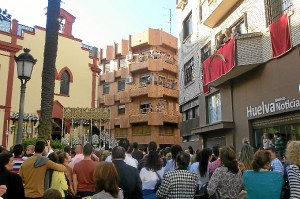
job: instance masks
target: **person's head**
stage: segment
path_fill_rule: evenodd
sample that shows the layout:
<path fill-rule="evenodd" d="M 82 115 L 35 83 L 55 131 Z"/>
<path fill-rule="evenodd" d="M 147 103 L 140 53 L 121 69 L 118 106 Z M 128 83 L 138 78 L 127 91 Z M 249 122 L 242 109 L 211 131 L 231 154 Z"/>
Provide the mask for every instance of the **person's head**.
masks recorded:
<path fill-rule="evenodd" d="M 219 157 L 220 147 L 220 145 L 216 144 L 218 145 L 215 145 L 212 147 L 212 151 L 215 156 L 218 157 Z"/>
<path fill-rule="evenodd" d="M 220 153 L 220 159 L 223 165 L 228 168 L 229 171 L 234 174 L 238 172 L 239 171 L 238 167 L 238 163 L 236 158 L 236 154 L 233 148 L 234 147 L 229 146 L 225 146 L 221 148 Z"/>
<path fill-rule="evenodd" d="M 150 141 L 148 144 L 147 149 L 149 154 L 150 151 L 155 151 L 156 153 L 157 147 L 157 143 L 154 141 Z"/>
<path fill-rule="evenodd" d="M 192 146 L 188 146 L 189 153 L 192 155 L 194 154 L 194 151 Z"/>
<path fill-rule="evenodd" d="M 119 146 L 115 147 L 112 149 L 112 159 L 115 160 L 125 159 L 125 149 L 123 147 Z"/>
<path fill-rule="evenodd" d="M 57 163 L 62 164 L 64 164 L 66 160 L 67 161 L 68 160 L 68 156 L 66 152 L 62 151 L 57 151 L 56 153 L 55 151 L 57 158 Z"/>
<path fill-rule="evenodd" d="M 0 172 L 5 171 L 3 170 L 7 170 L 9 171 L 13 170 L 13 164 L 14 166 L 13 159 L 13 155 L 10 153 L 1 153 L 0 156 Z"/>
<path fill-rule="evenodd" d="M 269 134 L 268 133 L 264 133 L 263 136 L 264 139 L 269 139 Z"/>
<path fill-rule="evenodd" d="M 101 157 L 102 161 L 106 161 L 105 160 L 110 154 L 111 153 L 107 150 L 104 150 L 102 153 Z"/>
<path fill-rule="evenodd" d="M 232 33 L 236 33 L 237 31 L 237 29 L 235 25 L 234 27 L 232 27 L 231 31 Z"/>
<path fill-rule="evenodd" d="M 274 132 L 274 137 L 275 139 L 279 137 L 280 137 L 280 133 L 276 132 L 275 134 Z"/>
<path fill-rule="evenodd" d="M 277 158 L 276 151 L 274 146 L 268 148 L 265 150 L 268 150 L 271 154 L 271 160 L 273 160 Z"/>
<path fill-rule="evenodd" d="M 184 170 L 186 170 L 190 162 L 190 155 L 184 152 L 185 151 L 181 151 L 177 153 L 176 160 L 177 169 Z"/>
<path fill-rule="evenodd" d="M 243 165 L 245 168 L 245 170 L 252 170 L 252 162 L 254 154 L 252 147 L 249 145 L 246 144 L 242 146 L 240 154 L 239 160 Z"/>
<path fill-rule="evenodd" d="M 5 147 L 1 146 L 0 147 L 0 155 L 2 153 L 6 153 L 6 151 Z"/>
<path fill-rule="evenodd" d="M 81 144 L 77 144 L 75 147 L 75 153 L 78 154 L 82 154 L 83 153 L 83 149 Z"/>
<path fill-rule="evenodd" d="M 245 144 L 250 145 L 250 143 L 249 139 L 245 137 L 245 138 L 242 139 L 242 144 L 244 145 Z"/>
<path fill-rule="evenodd" d="M 62 196 L 59 190 L 51 188 L 50 188 L 46 190 L 43 195 L 42 199 L 62 199 Z"/>
<path fill-rule="evenodd" d="M 254 157 L 252 163 L 252 167 L 254 171 L 259 171 L 261 169 L 269 170 L 271 163 L 271 153 L 267 150 L 258 150 L 254 155 Z"/>
<path fill-rule="evenodd" d="M 208 168 L 208 164 L 212 156 L 212 150 L 209 148 L 204 148 L 203 150 L 199 152 L 199 172 L 201 177 L 204 177 L 207 172 Z"/>
<path fill-rule="evenodd" d="M 133 151 L 133 146 L 130 142 L 127 152 L 129 154 L 131 154 Z"/>
<path fill-rule="evenodd" d="M 300 151 L 300 141 L 291 141 L 289 142 L 288 142 L 286 150 L 286 155 L 287 161 L 293 164 L 295 164 L 299 166 L 300 166 L 300 155 L 299 157 Z"/>
<path fill-rule="evenodd" d="M 136 149 L 138 148 L 138 143 L 137 142 L 133 142 L 133 148 Z"/>
<path fill-rule="evenodd" d="M 76 154 L 75 149 L 76 148 L 71 148 L 71 153 L 70 154 L 71 158 L 75 157 Z"/>
<path fill-rule="evenodd" d="M 24 154 L 24 149 L 22 144 L 17 144 L 13 147 L 13 151 L 14 157 L 22 157 Z"/>
<path fill-rule="evenodd" d="M 93 147 L 90 143 L 86 143 L 84 146 L 83 151 L 83 155 L 86 156 L 91 156 L 91 155 L 93 151 Z"/>
<path fill-rule="evenodd" d="M 26 149 L 26 155 L 30 155 L 34 153 L 35 151 L 35 146 L 33 145 L 28 145 Z"/>
<path fill-rule="evenodd" d="M 225 36 L 229 36 L 231 32 L 232 31 L 228 28 L 225 28 L 224 32 Z"/>
<path fill-rule="evenodd" d="M 126 152 L 128 150 L 130 143 L 129 145 L 129 140 L 126 138 L 122 138 L 121 140 L 120 138 L 119 145 L 119 146 L 123 147 L 125 150 Z"/>
<path fill-rule="evenodd" d="M 182 148 L 180 145 L 174 145 L 171 147 L 172 159 L 175 160 L 176 158 L 178 153 L 184 150 Z"/>
<path fill-rule="evenodd" d="M 44 152 L 45 148 L 45 142 L 43 141 L 37 141 L 35 145 L 35 153 L 41 153 L 42 154 Z"/>
<path fill-rule="evenodd" d="M 119 189 L 118 184 L 119 186 L 119 177 L 116 169 L 113 163 L 109 162 L 100 162 L 97 166 L 94 172 L 94 179 L 96 191 L 99 192 L 104 191 L 109 193 L 115 198 L 117 198 Z"/>
<path fill-rule="evenodd" d="M 67 154 L 71 154 L 71 147 L 68 145 L 64 147 L 64 152 L 69 153 Z"/>
<path fill-rule="evenodd" d="M 156 171 L 160 170 L 162 167 L 162 166 L 159 155 L 156 151 L 151 150 L 151 151 L 148 152 L 148 154 L 145 164 L 145 168 L 149 170 Z"/>

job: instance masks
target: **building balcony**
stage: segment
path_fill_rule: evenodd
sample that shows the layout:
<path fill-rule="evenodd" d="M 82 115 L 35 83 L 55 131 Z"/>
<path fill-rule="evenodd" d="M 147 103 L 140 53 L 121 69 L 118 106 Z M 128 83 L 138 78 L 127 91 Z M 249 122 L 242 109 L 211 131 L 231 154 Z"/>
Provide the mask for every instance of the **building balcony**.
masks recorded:
<path fill-rule="evenodd" d="M 131 39 L 130 45 L 132 50 L 138 48 L 150 46 L 161 46 L 163 45 L 172 49 L 176 49 L 177 51 L 177 38 L 173 36 L 172 36 L 165 32 L 161 30 L 157 29 L 153 29 L 149 28 L 148 30 L 138 34 L 132 35 L 130 41 Z"/>
<path fill-rule="evenodd" d="M 206 0 L 202 5 L 202 18 L 204 25 L 205 25 L 211 28 L 215 28 L 218 25 L 225 19 L 226 19 L 226 15 L 232 11 L 238 4 L 238 3 L 244 1 L 242 0 Z"/>
<path fill-rule="evenodd" d="M 195 117 L 195 118 L 189 120 L 183 121 L 181 122 L 180 126 L 181 136 L 188 136 L 192 135 L 191 133 L 193 128 L 194 129 L 195 129 L 200 127 L 200 121 L 199 117 Z"/>
<path fill-rule="evenodd" d="M 156 112 L 155 110 L 143 109 L 138 109 L 136 110 L 132 110 L 130 115 L 129 118 L 129 122 L 130 124 L 135 123 L 142 123 L 147 122 L 149 126 L 150 125 L 162 125 L 165 123 L 171 123 L 178 124 L 179 122 L 180 116 L 178 112 L 174 111 L 169 111 L 165 110 L 161 112 Z"/>
<path fill-rule="evenodd" d="M 114 100 L 116 101 L 120 101 L 121 104 L 122 102 L 122 104 L 131 102 L 131 99 L 129 95 L 129 92 L 125 91 L 121 91 L 117 93 L 116 92 Z"/>
<path fill-rule="evenodd" d="M 128 116 L 124 115 L 120 115 L 122 116 L 119 116 L 113 119 L 113 123 L 114 122 L 113 126 L 118 126 L 119 124 L 120 128 L 128 128 L 130 127 L 129 120 Z"/>
<path fill-rule="evenodd" d="M 115 74 L 114 73 L 116 72 L 112 71 L 114 72 L 106 72 L 105 75 L 105 82 L 107 83 L 111 83 L 115 81 Z"/>
<path fill-rule="evenodd" d="M 114 95 L 107 94 L 102 97 L 104 98 L 103 101 L 105 106 L 111 106 L 115 104 L 115 100 L 114 97 L 115 99 Z"/>
<path fill-rule="evenodd" d="M 115 74 L 115 78 L 121 77 L 119 78 L 125 79 L 129 72 L 128 73 L 129 69 L 130 68 L 121 68 L 118 70 L 116 70 L 114 76 Z"/>
<path fill-rule="evenodd" d="M 264 50 L 263 45 L 263 33 L 250 33 L 248 34 L 242 35 L 237 38 L 233 41 L 232 40 L 220 49 L 213 55 L 209 58 L 203 62 L 204 68 L 204 85 L 208 85 L 214 87 L 218 86 L 231 79 L 233 79 L 257 67 L 266 61 L 263 54 Z M 230 53 L 225 53 L 229 51 Z M 231 54 L 234 56 L 229 56 Z"/>
<path fill-rule="evenodd" d="M 143 83 L 138 84 L 140 85 L 135 85 L 131 86 L 129 93 L 129 97 L 131 97 L 132 98 L 141 96 L 146 95 L 151 98 L 155 98 L 170 97 L 178 99 L 179 93 L 175 86 L 167 85 L 166 84 L 162 85 L 151 84 Z"/>
<path fill-rule="evenodd" d="M 178 68 L 177 61 L 174 59 L 170 57 L 166 57 L 154 58 L 149 57 L 149 55 L 141 55 L 137 63 L 131 63 L 129 69 L 130 67 L 130 72 L 133 73 L 141 71 L 146 70 L 154 72 L 165 71 L 170 72 L 176 74 L 178 73 Z"/>

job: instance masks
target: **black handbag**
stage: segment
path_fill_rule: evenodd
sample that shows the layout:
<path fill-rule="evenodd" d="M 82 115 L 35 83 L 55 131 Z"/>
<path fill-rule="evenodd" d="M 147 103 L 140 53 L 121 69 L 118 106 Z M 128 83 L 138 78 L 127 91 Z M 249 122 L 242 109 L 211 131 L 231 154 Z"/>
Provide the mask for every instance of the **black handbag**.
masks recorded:
<path fill-rule="evenodd" d="M 157 189 L 158 190 L 161 184 L 161 180 L 162 181 L 160 176 L 155 170 L 156 176 L 157 174 L 158 179 L 154 188 L 156 189 L 154 189 L 156 193 Z"/>
<path fill-rule="evenodd" d="M 207 193 L 207 189 L 208 183 L 209 182 L 205 183 L 200 186 L 199 185 L 198 183 L 197 188 L 194 198 L 197 199 L 205 199 L 209 198 L 208 194 Z"/>

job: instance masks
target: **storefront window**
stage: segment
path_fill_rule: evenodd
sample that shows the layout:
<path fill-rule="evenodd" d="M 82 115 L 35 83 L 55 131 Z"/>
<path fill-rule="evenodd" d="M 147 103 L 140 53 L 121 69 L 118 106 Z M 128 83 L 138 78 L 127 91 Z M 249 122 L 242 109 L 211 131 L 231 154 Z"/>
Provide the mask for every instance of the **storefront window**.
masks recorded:
<path fill-rule="evenodd" d="M 208 99 L 208 122 L 209 124 L 214 123 L 220 121 L 221 121 L 221 97 L 220 93 L 215 93 L 217 94 L 211 95 Z"/>
<path fill-rule="evenodd" d="M 269 136 L 271 140 L 272 139 L 274 138 L 274 134 L 278 132 L 281 136 L 284 141 L 285 145 L 286 145 L 288 141 L 293 140 L 300 140 L 300 124 L 287 124 L 289 125 L 284 125 L 268 127 L 256 129 L 254 131 L 254 147 L 259 148 L 260 148 L 263 146 L 262 141 L 264 132 L 265 134 L 266 132 Z"/>

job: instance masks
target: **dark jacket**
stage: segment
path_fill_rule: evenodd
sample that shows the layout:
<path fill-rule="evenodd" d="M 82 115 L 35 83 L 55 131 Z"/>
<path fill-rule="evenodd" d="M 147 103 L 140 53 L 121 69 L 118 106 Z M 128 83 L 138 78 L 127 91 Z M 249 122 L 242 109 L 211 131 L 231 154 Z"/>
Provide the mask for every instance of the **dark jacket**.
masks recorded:
<path fill-rule="evenodd" d="M 123 160 L 113 160 L 113 162 L 119 175 L 120 179 L 119 187 L 122 188 L 124 196 L 124 199 L 141 199 L 143 198 L 142 191 L 142 183 L 137 169 L 131 166 L 126 164 Z"/>
<path fill-rule="evenodd" d="M 10 171 L 5 170 L 1 172 L 0 173 L 0 184 L 2 185 L 6 185 L 7 187 L 7 191 L 2 197 L 5 199 L 24 199 L 25 197 L 24 189 L 22 179 L 18 174 L 10 172 Z"/>

